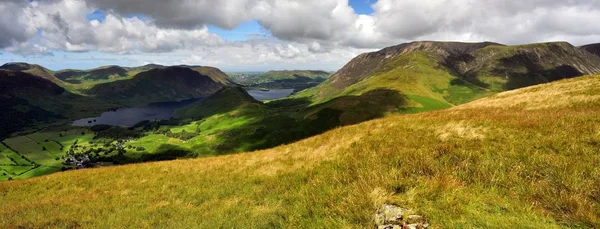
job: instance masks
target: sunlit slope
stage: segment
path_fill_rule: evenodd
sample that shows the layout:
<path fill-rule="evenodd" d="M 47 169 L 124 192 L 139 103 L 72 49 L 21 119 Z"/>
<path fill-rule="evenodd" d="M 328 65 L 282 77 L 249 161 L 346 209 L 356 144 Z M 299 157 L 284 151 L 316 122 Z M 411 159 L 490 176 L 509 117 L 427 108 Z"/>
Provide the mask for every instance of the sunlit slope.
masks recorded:
<path fill-rule="evenodd" d="M 432 110 L 466 103 L 496 93 L 572 77 L 600 73 L 600 61 L 599 57 L 565 42 L 544 43 L 510 46 L 487 42 L 480 43 L 440 42 L 423 41 L 403 44 L 383 49 L 379 51 L 359 55 L 318 87 L 300 93 L 295 97 L 307 97 L 317 104 L 344 96 L 356 96 L 375 90 L 387 89 L 396 91 L 408 99 L 407 103 L 399 104 L 399 111 Z"/>
<path fill-rule="evenodd" d="M 303 141 L 269 150 L 237 155 L 73 171 L 25 180 L 0 183 L 0 227 L 132 227 L 215 228 L 220 227 L 365 228 L 372 227 L 374 211 L 383 203 L 400 205 L 426 217 L 434 228 L 499 228 L 514 227 L 523 228 L 600 227 L 600 91 L 600 76 L 586 76 L 503 93 L 448 110 L 392 117 L 337 129 Z"/>

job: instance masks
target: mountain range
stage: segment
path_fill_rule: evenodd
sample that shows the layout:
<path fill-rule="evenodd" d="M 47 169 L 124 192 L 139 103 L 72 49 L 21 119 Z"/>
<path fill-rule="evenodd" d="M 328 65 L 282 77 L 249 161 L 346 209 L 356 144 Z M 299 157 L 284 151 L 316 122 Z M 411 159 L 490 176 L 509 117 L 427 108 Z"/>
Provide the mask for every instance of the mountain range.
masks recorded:
<path fill-rule="evenodd" d="M 445 228 L 465 227 L 490 228 L 512 225 L 527 228 L 595 228 L 600 226 L 600 159 L 597 153 L 600 142 L 600 58 L 597 44 L 576 47 L 564 41 L 510 46 L 491 42 L 473 43 L 420 41 L 402 44 L 359 55 L 333 74 L 321 71 L 275 71 L 245 75 L 224 73 L 215 67 L 182 65 L 176 66 L 148 65 L 137 67 L 107 66 L 89 70 L 50 70 L 38 65 L 11 62 L 0 67 L 0 126 L 0 180 L 22 179 L 51 174 L 30 180 L 0 182 L 0 201 L 10 207 L 0 207 L 0 228 L 39 227 L 117 227 L 125 222 L 133 227 L 226 227 L 359 228 L 379 226 L 379 216 L 390 209 L 403 209 L 403 216 L 389 222 L 397 226 L 407 223 Z M 99 125 L 84 127 L 70 127 L 71 120 L 96 116 L 105 111 L 160 102 L 185 100 L 200 97 L 204 98 L 175 111 L 172 118 L 164 120 L 144 120 L 130 127 Z M 290 86 L 297 90 L 312 85 L 287 97 L 265 102 L 256 101 L 243 87 L 253 87 L 267 90 Z"/>
<path fill-rule="evenodd" d="M 382 106 L 388 107 L 385 112 L 410 113 L 448 108 L 501 92 L 567 78 L 600 73 L 600 57 L 589 52 L 591 46 L 576 47 L 566 42 L 559 42 L 509 46 L 488 42 L 480 43 L 436 42 L 425 41 L 408 43 L 386 48 L 376 52 L 361 54 L 352 60 L 327 80 L 318 86 L 299 93 L 292 97 L 310 100 L 312 104 L 322 104 L 320 109 L 331 108 L 340 114 L 338 118 L 343 125 L 345 113 L 352 117 L 355 109 L 366 110 L 377 110 Z M 367 107 L 363 104 L 347 104 L 345 97 L 351 96 L 368 97 L 375 91 L 383 89 L 393 91 L 403 98 L 384 103 L 377 103 Z M 363 117 L 348 119 L 352 123 L 364 121 Z M 371 114 L 364 117 L 371 118 L 380 114 Z M 314 117 L 319 115 L 313 112 L 309 115 Z"/>

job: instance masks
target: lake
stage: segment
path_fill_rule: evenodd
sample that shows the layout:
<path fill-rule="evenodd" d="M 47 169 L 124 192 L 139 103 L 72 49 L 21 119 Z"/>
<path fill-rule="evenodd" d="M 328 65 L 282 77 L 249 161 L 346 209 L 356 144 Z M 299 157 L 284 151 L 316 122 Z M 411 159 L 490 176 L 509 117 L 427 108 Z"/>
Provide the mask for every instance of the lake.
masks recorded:
<path fill-rule="evenodd" d="M 290 95 L 294 92 L 294 89 L 275 89 L 267 91 L 257 90 L 250 90 L 246 89 L 248 93 L 249 94 L 254 98 L 257 100 L 262 101 L 276 99 L 282 98 L 286 97 Z"/>
<path fill-rule="evenodd" d="M 176 110 L 202 100 L 204 98 L 198 98 L 196 99 L 192 99 L 180 101 L 153 103 L 142 107 L 130 108 L 124 108 L 113 111 L 102 113 L 99 117 L 76 120 L 72 125 L 77 126 L 91 126 L 100 124 L 118 126 L 126 126 L 130 127 L 141 121 L 148 120 L 154 121 L 155 120 L 161 120 L 170 119 L 174 114 Z"/>
<path fill-rule="evenodd" d="M 115 111 L 110 111 L 102 113 L 99 117 L 76 120 L 72 125 L 75 126 L 90 126 L 102 124 L 107 125 L 131 127 L 141 121 L 148 120 L 161 120 L 170 119 L 174 114 L 176 110 L 191 104 L 202 100 L 202 98 L 188 100 L 157 103 L 153 103 L 142 107 L 128 108 L 122 108 Z M 276 99 L 286 97 L 290 95 L 294 92 L 294 89 L 276 89 L 267 91 L 255 90 L 246 90 L 255 99 L 260 101 Z"/>

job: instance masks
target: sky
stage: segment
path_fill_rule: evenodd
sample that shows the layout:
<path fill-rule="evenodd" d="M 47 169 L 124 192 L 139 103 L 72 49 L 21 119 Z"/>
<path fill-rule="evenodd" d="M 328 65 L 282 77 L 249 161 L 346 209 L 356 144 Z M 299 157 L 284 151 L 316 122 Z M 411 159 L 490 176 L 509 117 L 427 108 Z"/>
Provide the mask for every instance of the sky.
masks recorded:
<path fill-rule="evenodd" d="M 287 69 L 314 69 L 335 71 L 359 54 L 406 42 L 425 40 L 475 42 L 492 41 L 509 45 L 553 41 L 567 41 L 575 45 L 600 43 L 600 1 L 596 0 L 344 0 L 85 0 L 0 0 L 0 62 L 25 62 L 39 64 L 53 70 L 66 69 L 89 69 L 105 65 L 137 66 L 152 63 L 167 65 L 183 64 L 213 66 L 226 71 L 261 71 Z"/>

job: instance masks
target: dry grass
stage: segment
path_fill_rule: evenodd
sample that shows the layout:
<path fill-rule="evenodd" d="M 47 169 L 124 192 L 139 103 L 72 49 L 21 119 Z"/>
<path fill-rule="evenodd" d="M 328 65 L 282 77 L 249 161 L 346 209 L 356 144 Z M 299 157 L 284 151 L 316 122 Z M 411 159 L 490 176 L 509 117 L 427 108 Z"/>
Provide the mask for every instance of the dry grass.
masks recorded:
<path fill-rule="evenodd" d="M 558 82 L 501 95 L 448 110 L 411 115 L 397 116 L 333 130 L 322 135 L 292 144 L 258 152 L 209 158 L 120 166 L 60 173 L 28 180 L 0 182 L 0 228 L 32 227 L 41 228 L 67 227 L 136 228 L 228 228 L 235 227 L 258 228 L 363 228 L 372 226 L 372 216 L 381 203 L 395 203 L 424 215 L 435 228 L 556 228 L 569 227 L 600 228 L 600 103 L 593 99 L 582 102 L 578 97 L 594 97 L 600 94 L 597 90 L 600 76 Z M 528 93 L 554 95 L 556 90 L 563 90 L 564 99 L 558 100 L 551 96 L 514 106 L 509 101 L 524 101 Z M 509 104 L 508 108 L 493 106 L 494 102 Z M 564 101 L 573 102 L 565 105 L 550 105 Z"/>
<path fill-rule="evenodd" d="M 586 76 L 588 77 L 565 80 L 558 84 L 546 84 L 534 86 L 517 90 L 505 92 L 495 95 L 458 107 L 456 109 L 482 108 L 483 107 L 508 109 L 519 108 L 530 110 L 560 108 L 565 108 L 590 104 L 594 105 L 600 103 L 600 81 L 596 80 L 597 76 Z"/>

